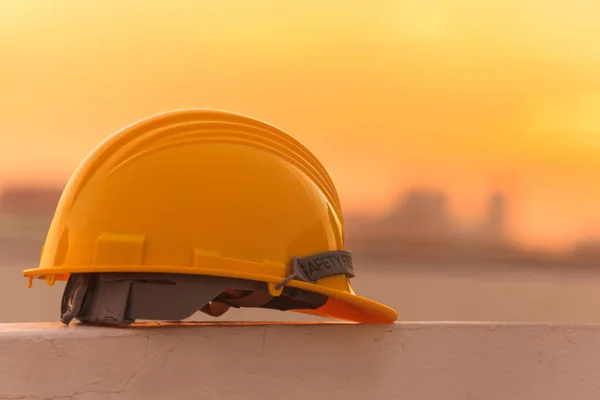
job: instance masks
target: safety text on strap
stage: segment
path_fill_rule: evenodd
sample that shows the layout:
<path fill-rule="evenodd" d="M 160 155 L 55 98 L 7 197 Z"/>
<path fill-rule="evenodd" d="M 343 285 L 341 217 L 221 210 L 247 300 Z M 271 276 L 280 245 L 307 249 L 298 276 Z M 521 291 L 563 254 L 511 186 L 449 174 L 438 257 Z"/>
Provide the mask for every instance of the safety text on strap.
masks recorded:
<path fill-rule="evenodd" d="M 335 250 L 316 254 L 300 258 L 295 258 L 294 264 L 296 264 L 294 269 L 297 275 L 303 275 L 300 277 L 309 282 L 314 282 L 327 276 L 340 275 L 344 274 L 354 278 L 354 270 L 351 252 L 346 250 Z"/>

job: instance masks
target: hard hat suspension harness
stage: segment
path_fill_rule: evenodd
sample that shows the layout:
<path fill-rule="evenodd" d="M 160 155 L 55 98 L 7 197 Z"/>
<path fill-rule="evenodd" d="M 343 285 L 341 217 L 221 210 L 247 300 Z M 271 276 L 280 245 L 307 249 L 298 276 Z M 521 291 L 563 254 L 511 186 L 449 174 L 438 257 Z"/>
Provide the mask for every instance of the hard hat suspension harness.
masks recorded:
<path fill-rule="evenodd" d="M 188 318 L 199 310 L 211 316 L 221 316 L 231 307 L 253 307 L 282 310 L 301 309 L 315 309 L 324 305 L 327 300 L 325 295 L 284 286 L 292 279 L 313 283 L 325 277 L 344 274 L 350 277 L 355 276 L 350 251 L 340 250 L 320 253 L 302 258 L 296 257 L 292 259 L 292 273 L 274 288 L 282 290 L 280 296 L 274 296 L 269 292 L 268 283 L 242 279 L 202 275 L 173 274 L 163 273 L 75 273 L 71 274 L 64 291 L 61 306 L 61 321 L 66 324 L 75 318 L 83 322 L 94 322 L 114 324 L 128 324 L 139 320 L 182 320 Z"/>

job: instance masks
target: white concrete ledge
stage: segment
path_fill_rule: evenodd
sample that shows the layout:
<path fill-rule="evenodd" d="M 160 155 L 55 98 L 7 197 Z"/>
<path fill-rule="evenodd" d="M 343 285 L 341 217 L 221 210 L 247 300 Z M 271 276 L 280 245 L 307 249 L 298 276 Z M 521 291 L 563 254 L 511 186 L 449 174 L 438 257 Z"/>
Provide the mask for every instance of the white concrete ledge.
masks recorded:
<path fill-rule="evenodd" d="M 64 327 L 58 324 L 0 324 L 0 399 L 38 400 L 45 399 L 107 399 L 182 400 L 187 399 L 252 400 L 256 399 L 307 400 L 329 399 L 360 400 L 432 399 L 533 400 L 600 399 L 600 325 L 568 325 L 465 323 L 406 323 L 391 325 L 372 325 L 285 323 L 262 324 L 258 323 L 187 323 L 125 328 L 78 326 Z"/>

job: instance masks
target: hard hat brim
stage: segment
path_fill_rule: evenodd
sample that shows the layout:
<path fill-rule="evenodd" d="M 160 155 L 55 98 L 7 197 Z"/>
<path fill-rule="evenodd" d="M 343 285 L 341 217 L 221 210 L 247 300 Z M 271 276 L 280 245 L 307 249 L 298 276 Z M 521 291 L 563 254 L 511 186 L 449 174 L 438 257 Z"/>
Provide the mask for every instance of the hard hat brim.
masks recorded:
<path fill-rule="evenodd" d="M 290 280 L 284 285 L 286 286 L 317 293 L 327 296 L 328 300 L 324 306 L 314 310 L 307 309 L 292 310 L 298 312 L 360 323 L 394 323 L 398 318 L 398 313 L 391 308 L 382 304 L 357 295 L 311 283 L 295 280 Z M 46 280 L 49 284 L 53 284 L 55 280 L 67 280 L 71 273 L 145 272 L 150 273 L 164 273 L 166 266 L 146 265 L 133 266 L 111 265 L 101 266 L 66 267 L 38 268 L 28 269 L 23 272 L 24 276 L 30 279 L 36 278 Z M 170 267 L 166 269 L 172 274 L 184 274 L 217 276 L 251 280 L 275 284 L 279 284 L 282 279 L 276 277 L 240 271 L 232 271 L 214 270 L 206 268 Z"/>
<path fill-rule="evenodd" d="M 393 323 L 397 321 L 398 317 L 398 313 L 391 308 L 382 304 L 358 295 L 345 292 L 321 286 L 315 284 L 292 280 L 285 285 L 288 286 L 325 295 L 328 299 L 327 303 L 323 306 L 314 310 L 295 310 L 303 313 L 363 323 Z"/>

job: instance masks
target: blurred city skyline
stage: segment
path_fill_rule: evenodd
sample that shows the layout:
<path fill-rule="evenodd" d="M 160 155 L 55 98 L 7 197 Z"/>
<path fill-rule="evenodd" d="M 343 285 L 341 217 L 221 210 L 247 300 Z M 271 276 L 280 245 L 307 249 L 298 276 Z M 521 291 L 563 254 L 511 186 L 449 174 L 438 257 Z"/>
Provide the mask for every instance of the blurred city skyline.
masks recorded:
<path fill-rule="evenodd" d="M 376 215 L 368 213 L 345 212 L 345 229 L 348 242 L 362 253 L 372 257 L 405 257 L 406 247 L 410 248 L 411 257 L 427 257 L 433 254 L 438 261 L 447 261 L 458 257 L 460 261 L 471 261 L 473 251 L 482 253 L 487 261 L 508 255 L 519 257 L 519 262 L 528 262 L 536 258 L 535 254 L 546 255 L 570 254 L 591 250 L 594 259 L 600 260 L 600 239 L 581 235 L 566 241 L 560 248 L 553 246 L 537 246 L 520 241 L 510 226 L 516 224 L 511 215 L 511 198 L 501 191 L 491 192 L 483 203 L 482 211 L 474 214 L 475 218 L 465 219 L 456 213 L 452 206 L 452 194 L 435 188 L 414 186 L 396 197 L 392 207 Z M 15 244 L 24 248 L 37 248 L 43 240 L 63 190 L 64 184 L 44 185 L 21 184 L 0 188 L 0 254 L 7 255 Z M 462 253 L 448 256 L 449 251 Z M 523 258 L 522 252 L 527 252 L 527 257 Z"/>

